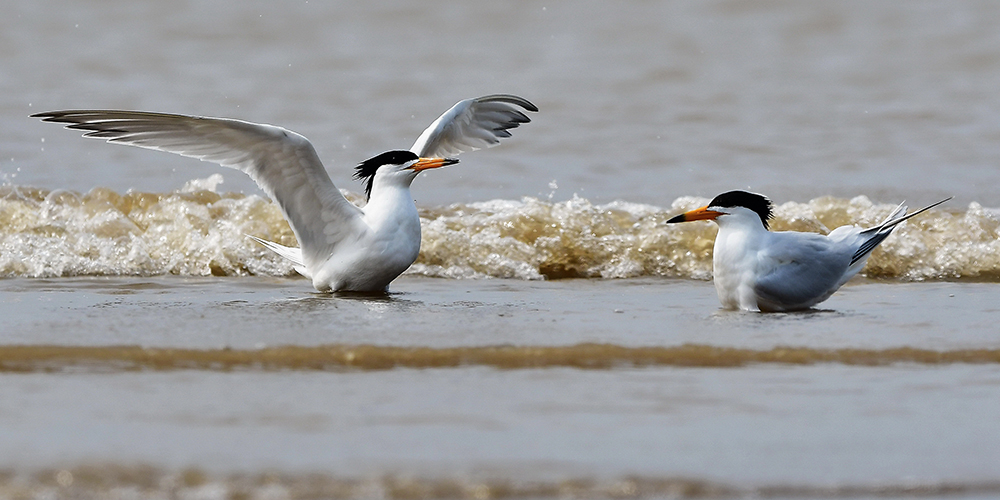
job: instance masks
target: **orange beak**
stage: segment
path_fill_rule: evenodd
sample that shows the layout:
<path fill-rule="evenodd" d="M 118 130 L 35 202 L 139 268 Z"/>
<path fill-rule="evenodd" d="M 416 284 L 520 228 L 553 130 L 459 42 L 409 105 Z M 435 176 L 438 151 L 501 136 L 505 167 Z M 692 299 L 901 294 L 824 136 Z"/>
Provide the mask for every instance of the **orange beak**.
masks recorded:
<path fill-rule="evenodd" d="M 724 213 L 710 210 L 708 210 L 708 206 L 695 209 L 676 216 L 668 220 L 667 223 L 676 223 L 700 220 L 713 220 L 719 216 L 724 215 Z"/>
<path fill-rule="evenodd" d="M 419 172 L 424 170 L 442 167 L 458 163 L 458 159 L 448 158 L 419 158 L 417 162 L 412 165 L 409 169 Z"/>

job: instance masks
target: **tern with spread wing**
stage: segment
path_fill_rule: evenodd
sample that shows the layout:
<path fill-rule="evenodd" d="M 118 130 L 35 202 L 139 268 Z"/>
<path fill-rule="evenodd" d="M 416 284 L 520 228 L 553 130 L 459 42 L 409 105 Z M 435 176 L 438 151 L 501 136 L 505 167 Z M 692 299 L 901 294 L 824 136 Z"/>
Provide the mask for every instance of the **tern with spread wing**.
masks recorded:
<path fill-rule="evenodd" d="M 104 139 L 110 142 L 169 152 L 243 170 L 280 206 L 301 248 L 292 248 L 255 238 L 260 243 L 288 260 L 321 291 L 385 292 L 390 282 L 407 269 L 418 257 L 421 233 L 419 215 L 408 188 L 419 172 L 458 163 L 451 155 L 494 146 L 511 134 L 507 131 L 531 120 L 521 110 L 538 111 L 531 102 L 517 96 L 498 94 L 460 101 L 434 121 L 418 138 L 410 149 L 384 152 L 359 164 L 354 177 L 364 182 L 368 202 L 362 209 L 349 202 L 333 184 L 310 141 L 303 136 L 280 127 L 231 119 L 117 110 L 75 110 L 46 112 L 31 115 L 44 121 L 69 124 L 65 128 L 87 131 L 83 136 Z"/>
<path fill-rule="evenodd" d="M 945 199 L 909 214 L 903 205 L 898 206 L 880 225 L 865 230 L 854 225 L 836 228 L 827 235 L 789 231 L 769 232 L 768 227 L 772 212 L 772 202 L 762 195 L 741 191 L 732 191 L 718 195 L 706 206 L 681 214 L 667 221 L 673 223 L 713 219 L 720 227 L 714 246 L 713 263 L 714 285 L 723 308 L 750 311 L 790 311 L 806 309 L 825 300 L 862 269 L 871 253 L 901 222 L 951 199 Z"/>

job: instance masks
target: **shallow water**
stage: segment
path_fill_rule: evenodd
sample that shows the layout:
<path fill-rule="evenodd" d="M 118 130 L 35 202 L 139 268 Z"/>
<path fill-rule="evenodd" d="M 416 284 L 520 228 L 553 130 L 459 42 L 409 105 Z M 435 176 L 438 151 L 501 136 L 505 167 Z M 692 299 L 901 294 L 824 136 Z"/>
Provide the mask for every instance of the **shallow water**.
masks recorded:
<path fill-rule="evenodd" d="M 651 498 L 690 490 L 692 495 L 862 498 L 1000 491 L 995 484 L 1000 391 L 1000 342 L 993 327 L 995 283 L 900 283 L 861 280 L 833 296 L 827 310 L 758 316 L 718 310 L 710 282 L 656 278 L 613 280 L 455 280 L 404 276 L 389 297 L 315 294 L 303 278 L 125 277 L 3 280 L 2 284 L 0 368 L 8 410 L 1 413 L 0 469 L 52 471 L 28 482 L 41 492 L 59 471 L 101 477 L 76 483 L 80 491 L 98 491 L 113 477 L 121 487 L 171 492 L 207 486 L 226 492 L 259 490 L 261 483 L 300 493 L 311 488 L 346 488 L 346 496 L 382 495 L 397 498 L 411 489 L 433 496 L 514 495 L 509 488 L 539 496 L 616 496 L 619 487 Z M 188 485 L 178 473 L 201 478 Z"/>
<path fill-rule="evenodd" d="M 606 498 L 717 497 L 800 498 L 994 497 L 1000 494 L 1000 378 L 996 327 L 1000 245 L 1000 120 L 1000 5 L 992 2 L 522 2 L 518 3 L 215 2 L 23 2 L 7 6 L 0 27 L 0 380 L 0 498 L 76 496 L 82 498 Z M 312 138 L 335 183 L 357 201 L 352 166 L 387 149 L 407 147 L 427 124 L 458 99 L 498 92 L 522 94 L 541 109 L 498 148 L 463 155 L 461 164 L 417 178 L 413 187 L 425 234 L 419 260 L 386 297 L 318 294 L 286 264 L 242 236 L 248 233 L 292 245 L 294 237 L 274 207 L 243 174 L 171 155 L 107 145 L 26 117 L 32 113 L 63 108 L 120 108 L 232 117 L 285 126 Z M 915 208 L 952 195 L 956 200 L 904 224 L 874 253 L 863 273 L 813 312 L 759 315 L 720 311 L 710 279 L 713 224 L 664 225 L 670 216 L 737 187 L 766 193 L 777 203 L 775 228 L 826 232 L 843 223 L 875 224 L 902 201 Z"/>
<path fill-rule="evenodd" d="M 993 480 L 1000 455 L 996 423 L 1000 368 L 959 364 L 939 367 L 904 366 L 868 368 L 827 365 L 794 368 L 763 366 L 752 369 L 654 369 L 582 370 L 569 368 L 509 370 L 474 367 L 439 370 L 399 370 L 339 373 L 284 371 L 279 373 L 190 371 L 114 374 L 82 373 L 72 376 L 44 374 L 7 375 L 2 397 L 16 409 L 0 417 L 9 433 L 0 442 L 6 462 L 43 466 L 98 462 L 151 463 L 167 470 L 195 465 L 216 474 L 235 470 L 321 472 L 350 478 L 397 474 L 436 478 L 487 478 L 529 482 L 579 478 L 610 480 L 628 476 L 679 477 L 751 488 L 776 485 L 957 484 L 974 485 Z"/>
<path fill-rule="evenodd" d="M 859 280 L 843 288 L 819 309 L 806 312 L 756 315 L 719 310 L 713 286 L 707 282 L 665 279 L 523 281 L 519 280 L 449 280 L 404 276 L 396 281 L 391 296 L 331 295 L 315 292 L 305 279 L 249 278 L 83 278 L 50 280 L 12 279 L 0 281 L 4 297 L 0 318 L 0 345 L 136 346 L 206 349 L 255 349 L 278 346 L 362 345 L 436 348 L 498 346 L 569 346 L 588 343 L 628 347 L 675 347 L 691 344 L 764 350 L 784 346 L 831 349 L 849 348 L 879 350 L 904 347 L 942 351 L 1000 348 L 1000 339 L 991 327 L 998 307 L 994 298 L 996 283 L 891 283 Z"/>

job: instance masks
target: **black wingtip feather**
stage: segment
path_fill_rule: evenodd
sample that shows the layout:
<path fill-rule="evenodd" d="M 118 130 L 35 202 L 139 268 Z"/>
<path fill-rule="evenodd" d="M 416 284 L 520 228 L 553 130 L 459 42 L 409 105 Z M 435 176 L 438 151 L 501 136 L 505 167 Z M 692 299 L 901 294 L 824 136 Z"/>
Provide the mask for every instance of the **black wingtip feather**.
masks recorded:
<path fill-rule="evenodd" d="M 862 244 L 853 256 L 850 265 L 853 265 L 865 257 L 871 252 L 892 233 L 892 227 L 887 231 L 882 233 L 878 233 Z"/>
<path fill-rule="evenodd" d="M 511 111 L 512 116 L 511 121 L 517 124 L 523 123 L 527 123 L 531 121 L 529 117 L 520 112 L 516 110 Z M 514 125 L 515 127 L 518 125 Z"/>
<path fill-rule="evenodd" d="M 532 112 L 537 112 L 540 110 L 533 103 L 521 97 L 509 94 L 494 94 L 490 95 L 484 96 L 475 99 L 480 102 L 498 101 L 516 105 Z"/>
<path fill-rule="evenodd" d="M 29 115 L 29 117 L 34 118 L 38 118 L 44 121 L 52 121 L 56 118 L 63 115 L 65 112 L 51 111 L 46 112 L 42 112 Z"/>

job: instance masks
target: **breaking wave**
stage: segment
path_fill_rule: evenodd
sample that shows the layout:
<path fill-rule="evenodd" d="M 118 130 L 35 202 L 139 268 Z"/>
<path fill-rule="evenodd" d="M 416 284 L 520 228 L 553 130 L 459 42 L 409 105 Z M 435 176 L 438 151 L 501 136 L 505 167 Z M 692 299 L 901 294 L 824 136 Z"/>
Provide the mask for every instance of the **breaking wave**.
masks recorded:
<path fill-rule="evenodd" d="M 547 481 L 525 479 L 518 474 L 496 474 L 481 478 L 464 475 L 425 477 L 409 474 L 389 473 L 373 477 L 353 477 L 324 473 L 293 473 L 269 471 L 222 474 L 192 467 L 177 470 L 146 465 L 94 462 L 67 469 L 46 469 L 29 472 L 0 471 L 0 498 L 188 498 L 211 499 L 253 498 L 312 499 L 321 498 L 344 499 L 365 498 L 382 500 L 447 499 L 451 500 L 514 499 L 663 499 L 826 498 L 830 499 L 964 497 L 972 495 L 993 496 L 1000 492 L 1000 484 L 994 481 L 974 482 L 943 482 L 908 480 L 903 482 L 875 484 L 781 484 L 757 485 L 721 482 L 715 479 L 666 476 L 631 476 L 611 477 L 579 476 Z"/>
<path fill-rule="evenodd" d="M 26 277 L 125 275 L 294 275 L 291 265 L 244 236 L 251 235 L 295 247 L 295 238 L 276 205 L 259 196 L 216 192 L 219 177 L 192 181 L 180 191 L 164 193 L 118 192 L 100 187 L 84 193 L 6 185 L 0 188 L 0 275 Z M 717 229 L 713 223 L 665 224 L 673 215 L 708 203 L 706 198 L 680 197 L 667 207 L 617 201 L 599 206 L 581 197 L 555 202 L 526 197 L 520 200 L 499 200 L 421 208 L 423 240 L 419 258 L 407 273 L 448 278 L 476 278 L 497 277 L 519 279 L 610 278 L 657 276 L 706 280 L 712 275 L 712 247 Z M 1000 281 L 1000 211 L 972 203 L 965 207 L 940 207 L 903 224 L 873 253 L 863 273 L 868 277 L 909 280 L 958 279 Z M 852 199 L 821 197 L 802 203 L 789 202 L 776 207 L 772 229 L 823 232 L 852 222 L 867 227 L 878 223 L 895 207 L 860 196 Z M 345 193 L 354 203 L 360 203 L 359 195 Z"/>

